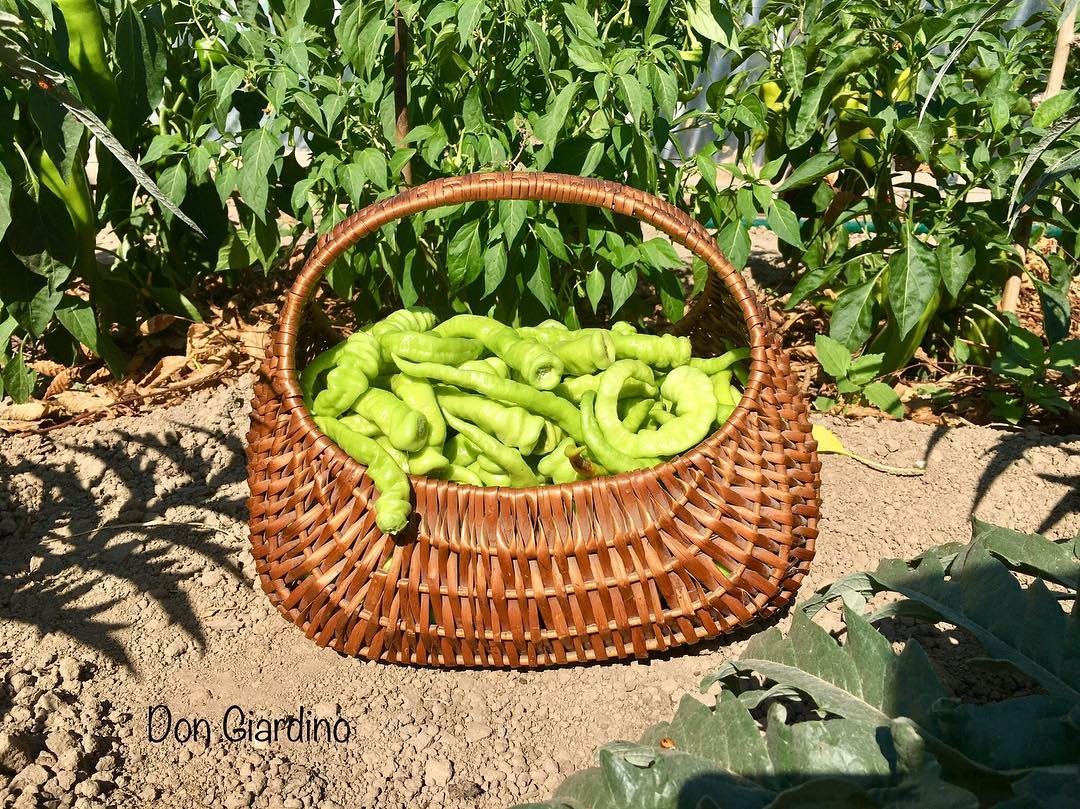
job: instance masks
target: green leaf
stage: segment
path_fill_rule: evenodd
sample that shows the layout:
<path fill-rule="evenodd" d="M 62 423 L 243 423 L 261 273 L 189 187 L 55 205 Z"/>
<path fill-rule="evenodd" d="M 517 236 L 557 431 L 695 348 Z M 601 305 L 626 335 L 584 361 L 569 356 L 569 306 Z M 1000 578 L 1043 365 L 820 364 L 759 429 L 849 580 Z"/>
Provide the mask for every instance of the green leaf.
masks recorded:
<path fill-rule="evenodd" d="M 475 219 L 461 225 L 453 235 L 448 246 L 446 270 L 452 289 L 459 289 L 474 280 L 484 269 L 484 262 L 482 256 L 483 247 L 480 235 L 480 219 Z"/>
<path fill-rule="evenodd" d="M 17 405 L 26 402 L 30 397 L 37 379 L 36 372 L 26 367 L 21 349 L 4 367 L 2 373 L 3 387 L 7 394 Z"/>
<path fill-rule="evenodd" d="M 562 129 L 579 86 L 578 81 L 573 81 L 564 87 L 549 106 L 545 115 L 540 119 L 534 134 L 547 146 L 554 147 L 557 141 L 558 136 Z"/>
<path fill-rule="evenodd" d="M 116 24 L 115 42 L 116 90 L 121 102 L 113 107 L 121 132 L 133 133 L 158 105 L 162 98 L 165 84 L 166 54 L 161 36 L 164 25 L 160 9 L 151 6 L 138 13 L 130 4 L 121 12 Z"/>
<path fill-rule="evenodd" d="M 6 253 L 3 264 L 0 268 L 0 297 L 6 310 L 33 339 L 42 336 L 46 330 L 63 293 L 52 285 L 44 282 L 29 271 L 24 264 L 6 250 L 0 254 Z"/>
<path fill-rule="evenodd" d="M 244 201 L 260 220 L 266 221 L 268 214 L 268 203 L 269 185 L 273 178 L 271 171 L 281 145 L 277 134 L 269 128 L 261 128 L 245 133 L 241 148 L 241 164 L 237 180 L 237 187 Z"/>
<path fill-rule="evenodd" d="M 1080 545 L 1074 540 L 1058 543 L 1036 534 L 1026 534 L 997 526 L 972 518 L 972 542 L 981 545 L 987 552 L 1013 570 L 1028 575 L 1047 579 L 1057 584 L 1075 591 L 1080 590 Z"/>
<path fill-rule="evenodd" d="M 888 299 L 901 339 L 912 331 L 928 307 L 941 280 L 939 263 L 932 249 L 908 231 L 905 249 L 898 251 L 891 256 L 888 263 L 889 269 Z"/>
<path fill-rule="evenodd" d="M 798 219 L 788 204 L 781 199 L 777 198 L 772 201 L 767 217 L 770 228 L 776 233 L 779 238 L 800 249 L 804 247 L 799 230 Z"/>
<path fill-rule="evenodd" d="M 808 185 L 831 173 L 843 164 L 843 160 L 837 155 L 830 153 L 823 152 L 815 154 L 795 168 L 793 172 L 775 189 L 778 193 Z"/>
<path fill-rule="evenodd" d="M 883 382 L 871 382 L 863 388 L 863 393 L 867 400 L 884 412 L 897 418 L 902 418 L 904 414 L 904 406 L 892 387 Z"/>
<path fill-rule="evenodd" d="M 632 120 L 636 123 L 642 123 L 644 113 L 645 103 L 643 90 L 641 85 L 635 77 L 629 74 L 622 74 L 617 78 L 622 89 L 622 96 L 630 112 Z"/>
<path fill-rule="evenodd" d="M 511 247 L 525 220 L 529 203 L 525 200 L 501 200 L 498 205 L 499 219 L 507 245 Z"/>
<path fill-rule="evenodd" d="M 838 380 L 847 377 L 851 364 L 851 353 L 844 344 L 828 336 L 819 334 L 815 339 L 815 346 L 818 359 L 822 367 L 829 375 Z"/>
<path fill-rule="evenodd" d="M 367 177 L 358 161 L 340 165 L 337 170 L 338 180 L 355 208 L 359 208 L 362 204 L 363 196 L 367 181 Z"/>
<path fill-rule="evenodd" d="M 731 222 L 720 231 L 717 237 L 717 243 L 721 250 L 734 267 L 738 270 L 744 269 L 751 250 L 751 243 L 747 226 L 739 220 Z"/>
<path fill-rule="evenodd" d="M 558 228 L 543 222 L 534 222 L 533 229 L 541 243 L 545 246 L 549 253 L 562 261 L 567 262 L 570 260 L 562 234 Z"/>
<path fill-rule="evenodd" d="M 73 337 L 95 354 L 99 354 L 98 341 L 98 327 L 93 309 L 87 301 L 70 295 L 63 295 L 62 301 L 55 311 L 56 318 Z"/>
<path fill-rule="evenodd" d="M 230 64 L 217 69 L 212 76 L 211 85 L 217 95 L 216 108 L 225 113 L 232 107 L 233 95 L 244 83 L 246 76 L 245 71 L 237 66 Z"/>
<path fill-rule="evenodd" d="M 561 3 L 564 15 L 571 25 L 576 38 L 595 46 L 600 45 L 599 33 L 594 19 L 591 13 L 581 6 L 571 3 Z"/>
<path fill-rule="evenodd" d="M 957 297 L 960 293 L 975 264 L 975 251 L 963 244 L 954 244 L 948 239 L 942 239 L 936 249 L 936 254 L 939 264 L 939 271 L 943 282 L 947 290 L 953 297 Z"/>
<path fill-rule="evenodd" d="M 940 557 L 929 552 L 912 565 L 898 560 L 884 560 L 870 577 L 881 588 L 901 594 L 935 616 L 973 634 L 990 658 L 1009 663 L 1032 678 L 1050 694 L 1080 701 L 1080 622 L 1064 613 L 1053 596 L 1039 580 L 1026 589 L 980 544 L 976 543 L 966 552 L 961 569 L 953 569 L 951 578 L 946 579 Z"/>
<path fill-rule="evenodd" d="M 857 386 L 862 386 L 867 384 L 871 381 L 880 373 L 884 354 L 864 354 L 853 361 L 847 375 L 850 380 Z"/>
<path fill-rule="evenodd" d="M 859 73 L 870 66 L 880 58 L 881 50 L 876 46 L 867 45 L 844 50 L 830 60 L 826 68 L 813 86 L 803 92 L 799 100 L 795 123 L 788 136 L 788 146 L 795 148 L 807 142 L 819 129 L 819 116 L 828 110 L 828 103 L 834 95 L 839 84 L 850 76 Z"/>
<path fill-rule="evenodd" d="M 830 336 L 844 345 L 853 352 L 869 338 L 872 325 L 875 299 L 874 295 L 879 275 L 866 281 L 846 289 L 836 298 L 830 322 Z"/>
<path fill-rule="evenodd" d="M 526 20 L 525 25 L 529 40 L 532 45 L 534 57 L 546 79 L 550 79 L 551 50 L 547 35 L 538 23 L 532 20 Z"/>
<path fill-rule="evenodd" d="M 585 284 L 586 294 L 594 313 L 596 313 L 606 287 L 606 281 L 602 272 L 598 269 L 594 267 L 587 275 Z"/>
<path fill-rule="evenodd" d="M 507 268 L 507 251 L 502 244 L 497 243 L 489 246 L 484 254 L 484 290 L 483 297 L 487 297 L 495 292 L 506 276 Z"/>
<path fill-rule="evenodd" d="M 1038 106 L 1032 116 L 1032 125 L 1039 128 L 1046 128 L 1052 125 L 1073 107 L 1077 91 L 1074 87 L 1059 92 L 1049 98 L 1043 100 Z"/>
<path fill-rule="evenodd" d="M 187 192 L 188 180 L 187 171 L 183 162 L 178 162 L 165 169 L 158 178 L 159 189 L 177 206 L 182 204 Z M 166 210 L 163 214 L 167 221 L 171 214 Z"/>
<path fill-rule="evenodd" d="M 626 301 L 634 294 L 637 286 L 637 270 L 632 266 L 624 270 L 619 270 L 611 274 L 609 282 L 612 301 L 612 315 L 617 314 Z"/>
<path fill-rule="evenodd" d="M 463 0 L 458 9 L 457 16 L 457 24 L 459 36 L 459 46 L 463 49 L 478 26 L 481 19 L 488 10 L 484 0 Z"/>
<path fill-rule="evenodd" d="M 356 154 L 353 159 L 361 168 L 365 177 L 381 190 L 388 189 L 388 166 L 386 158 L 382 151 L 373 147 L 369 147 Z"/>
<path fill-rule="evenodd" d="M 526 286 L 549 313 L 556 313 L 557 304 L 552 286 L 548 254 L 544 251 L 530 251 L 530 256 L 535 255 L 536 259 L 535 268 L 528 278 Z"/>
<path fill-rule="evenodd" d="M 729 8 L 719 0 L 687 0 L 686 6 L 687 20 L 691 28 L 703 37 L 717 43 L 723 47 L 738 51 L 738 43 L 735 24 Z"/>
<path fill-rule="evenodd" d="M 0 163 L 0 239 L 5 234 L 11 221 L 11 214 L 10 203 L 12 187 L 11 180 L 5 168 Z"/>
<path fill-rule="evenodd" d="M 676 76 L 665 68 L 655 65 L 651 65 L 650 78 L 652 93 L 656 101 L 659 111 L 664 117 L 673 118 L 678 102 L 678 82 Z"/>

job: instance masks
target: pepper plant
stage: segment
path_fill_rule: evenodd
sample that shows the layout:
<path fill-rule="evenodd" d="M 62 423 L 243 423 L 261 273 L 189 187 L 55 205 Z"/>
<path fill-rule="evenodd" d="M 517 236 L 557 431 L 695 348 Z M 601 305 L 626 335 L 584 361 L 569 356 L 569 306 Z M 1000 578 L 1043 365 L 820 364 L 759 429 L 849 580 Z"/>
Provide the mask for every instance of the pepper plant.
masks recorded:
<path fill-rule="evenodd" d="M 1041 295 L 1048 338 L 1058 341 L 1069 330 L 1068 286 L 1076 266 L 1080 188 L 1066 158 L 1076 153 L 1080 132 L 1069 124 L 1048 144 L 1044 136 L 1068 116 L 1076 91 L 1067 91 L 1035 108 L 1031 101 L 1043 91 L 1056 35 L 1056 13 L 1048 8 L 1017 27 L 1009 24 L 1013 3 L 973 4 L 949 0 L 906 0 L 884 4 L 766 2 L 758 21 L 737 31 L 742 47 L 730 75 L 709 86 L 707 118 L 721 137 L 733 139 L 737 158 L 727 167 L 732 183 L 718 182 L 712 149 L 696 155 L 697 211 L 719 223 L 722 246 L 740 266 L 749 255 L 749 224 L 763 217 L 780 238 L 781 249 L 796 267 L 787 307 L 808 299 L 830 313 L 830 336 L 851 350 L 882 355 L 882 374 L 907 367 L 921 344 L 939 357 L 951 351 L 957 361 L 989 365 L 1008 333 L 987 312 L 996 306 L 1008 273 L 1022 264 L 1021 248 L 1049 227 L 1061 229 L 1049 276 L 1031 275 Z M 1017 190 L 1026 201 L 1026 228 L 1014 213 Z M 1075 87 L 1078 74 L 1074 61 L 1065 85 Z M 1024 179 L 1033 166 L 1040 180 Z"/>

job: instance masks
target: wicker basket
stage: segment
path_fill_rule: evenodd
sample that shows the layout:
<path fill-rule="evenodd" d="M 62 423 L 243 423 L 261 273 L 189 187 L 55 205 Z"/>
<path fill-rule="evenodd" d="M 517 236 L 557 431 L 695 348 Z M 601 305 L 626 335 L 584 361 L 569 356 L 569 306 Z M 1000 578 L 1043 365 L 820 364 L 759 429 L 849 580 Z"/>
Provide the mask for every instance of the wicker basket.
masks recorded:
<path fill-rule="evenodd" d="M 439 666 L 527 667 L 637 657 L 724 633 L 786 606 L 799 587 L 814 554 L 819 502 L 819 466 L 807 411 L 778 340 L 743 280 L 700 224 L 665 201 L 619 184 L 551 173 L 490 173 L 435 180 L 357 212 L 320 240 L 287 295 L 270 353 L 256 385 L 248 440 L 251 544 L 263 588 L 279 611 L 318 644 L 367 659 Z M 691 336 L 696 354 L 711 356 L 724 336 L 751 345 L 751 369 L 745 395 L 726 425 L 692 450 L 656 468 L 568 484 L 526 489 L 484 488 L 414 477 L 415 511 L 407 531 L 391 538 L 376 527 L 371 502 L 374 488 L 364 469 L 320 432 L 302 403 L 296 373 L 298 352 L 303 360 L 320 348 L 307 336 L 296 346 L 308 300 L 328 265 L 344 250 L 388 222 L 439 206 L 470 201 L 520 199 L 601 206 L 649 223 L 690 249 L 712 269 L 705 292 L 673 332 Z"/>

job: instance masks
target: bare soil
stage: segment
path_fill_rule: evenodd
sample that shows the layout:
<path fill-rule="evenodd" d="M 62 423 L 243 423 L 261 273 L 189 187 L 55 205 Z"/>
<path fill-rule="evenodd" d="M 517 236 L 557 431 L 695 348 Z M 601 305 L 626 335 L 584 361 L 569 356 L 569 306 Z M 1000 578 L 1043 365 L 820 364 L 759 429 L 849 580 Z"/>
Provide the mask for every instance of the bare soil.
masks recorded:
<path fill-rule="evenodd" d="M 49 433 L 5 438 L 0 451 L 0 806 L 448 807 L 498 807 L 547 797 L 568 773 L 592 765 L 597 747 L 616 738 L 637 738 L 648 725 L 669 717 L 676 702 L 723 662 L 740 654 L 747 635 L 707 643 L 650 661 L 536 671 L 437 671 L 365 663 L 318 648 L 272 610 L 254 579 L 245 530 L 247 496 L 242 436 L 246 432 L 250 379 L 239 384 L 195 394 L 177 407 Z M 1017 529 L 1070 537 L 1080 530 L 1080 438 L 866 419 L 856 422 L 825 419 L 851 449 L 893 465 L 928 464 L 924 478 L 891 478 L 834 455 L 823 458 L 824 519 L 809 588 L 891 556 L 908 557 L 935 543 L 967 539 L 969 515 Z M 228 741 L 222 738 L 222 717 L 233 704 L 244 717 L 284 717 L 303 708 L 317 717 L 346 720 L 348 742 Z M 148 741 L 148 710 L 167 704 L 174 719 L 204 717 L 212 730 L 211 742 Z M 160 710 L 152 730 L 165 730 Z"/>

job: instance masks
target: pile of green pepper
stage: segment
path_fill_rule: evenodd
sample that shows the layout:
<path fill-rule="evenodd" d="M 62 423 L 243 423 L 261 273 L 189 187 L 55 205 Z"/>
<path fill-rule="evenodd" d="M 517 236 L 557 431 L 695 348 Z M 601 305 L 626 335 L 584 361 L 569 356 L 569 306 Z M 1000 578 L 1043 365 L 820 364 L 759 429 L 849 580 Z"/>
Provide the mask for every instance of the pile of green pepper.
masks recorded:
<path fill-rule="evenodd" d="M 709 359 L 692 357 L 689 338 L 643 334 L 627 323 L 616 323 L 611 330 L 592 328 L 573 330 L 556 321 L 516 329 L 484 316 L 458 315 L 441 322 L 425 309 L 398 310 L 317 356 L 300 374 L 301 391 L 318 427 L 347 453 L 366 466 L 379 494 L 374 504 L 377 526 L 392 534 L 404 528 L 411 510 L 408 475 L 433 477 L 478 486 L 524 487 L 566 482 L 651 467 L 694 446 L 730 417 L 746 383 L 749 348 L 736 348 Z"/>

